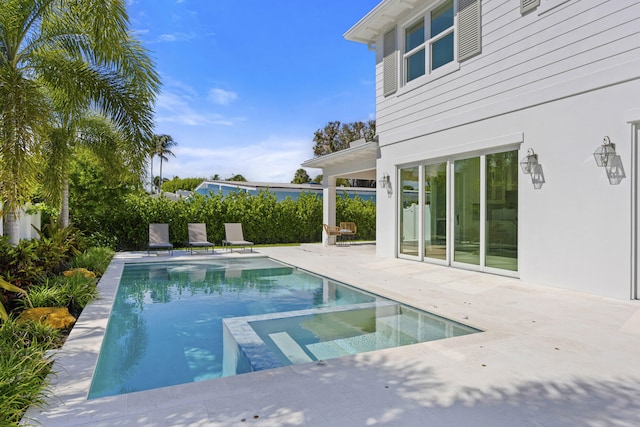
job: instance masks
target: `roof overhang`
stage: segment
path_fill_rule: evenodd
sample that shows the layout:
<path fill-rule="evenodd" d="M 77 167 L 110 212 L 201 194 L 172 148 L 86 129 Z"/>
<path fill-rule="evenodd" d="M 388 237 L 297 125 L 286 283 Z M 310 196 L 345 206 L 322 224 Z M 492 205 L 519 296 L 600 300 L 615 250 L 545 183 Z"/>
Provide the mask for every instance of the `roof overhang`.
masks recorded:
<path fill-rule="evenodd" d="M 305 161 L 301 167 L 318 168 L 322 169 L 324 175 L 330 175 L 355 177 L 366 171 L 373 171 L 375 179 L 376 162 L 379 157 L 379 146 L 378 142 L 373 141 L 360 144 L 354 145 L 349 148 L 321 156 Z"/>
<path fill-rule="evenodd" d="M 392 28 L 396 22 L 417 6 L 420 0 L 384 0 L 379 4 L 363 18 L 344 34 L 344 38 L 351 41 L 367 44 L 375 43 L 377 37 Z"/>

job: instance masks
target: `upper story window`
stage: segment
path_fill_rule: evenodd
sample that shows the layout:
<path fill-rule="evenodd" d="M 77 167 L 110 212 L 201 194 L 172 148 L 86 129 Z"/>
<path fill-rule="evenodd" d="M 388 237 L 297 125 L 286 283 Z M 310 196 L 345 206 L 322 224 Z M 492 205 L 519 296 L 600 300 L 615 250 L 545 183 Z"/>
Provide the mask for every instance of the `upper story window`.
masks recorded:
<path fill-rule="evenodd" d="M 405 82 L 409 82 L 444 65 L 454 61 L 454 0 L 447 0 L 427 12 L 421 19 L 408 26 L 405 30 L 405 51 L 404 56 Z"/>
<path fill-rule="evenodd" d="M 481 53 L 482 47 L 482 21 L 481 0 L 433 0 L 431 8 L 419 12 L 419 18 L 406 21 L 405 25 L 394 26 L 383 35 L 383 95 L 387 97 L 397 92 L 398 88 L 407 85 L 409 90 L 459 69 L 459 64 Z"/>

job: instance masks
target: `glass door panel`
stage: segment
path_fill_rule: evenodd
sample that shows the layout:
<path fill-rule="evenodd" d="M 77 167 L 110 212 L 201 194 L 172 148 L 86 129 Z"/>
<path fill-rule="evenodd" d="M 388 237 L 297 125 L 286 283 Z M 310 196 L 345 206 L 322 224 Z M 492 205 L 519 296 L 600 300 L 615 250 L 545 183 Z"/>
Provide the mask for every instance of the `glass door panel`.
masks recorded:
<path fill-rule="evenodd" d="M 455 161 L 454 192 L 454 261 L 469 264 L 480 265 L 480 211 L 481 205 L 480 184 L 480 157 Z"/>
<path fill-rule="evenodd" d="M 420 216 L 419 207 L 419 169 L 417 166 L 400 170 L 400 185 L 401 189 L 400 198 L 400 233 L 399 250 L 401 254 L 419 256 L 419 220 Z"/>
<path fill-rule="evenodd" d="M 486 252 L 485 266 L 514 271 L 518 270 L 518 248 L 517 244 L 518 226 L 518 164 L 517 151 L 511 151 L 486 156 L 486 242 Z"/>
<path fill-rule="evenodd" d="M 424 166 L 424 224 L 423 228 L 424 232 L 424 257 L 433 258 L 443 260 L 447 259 L 446 249 L 447 217 L 447 197 L 446 193 L 447 177 L 447 162 Z"/>

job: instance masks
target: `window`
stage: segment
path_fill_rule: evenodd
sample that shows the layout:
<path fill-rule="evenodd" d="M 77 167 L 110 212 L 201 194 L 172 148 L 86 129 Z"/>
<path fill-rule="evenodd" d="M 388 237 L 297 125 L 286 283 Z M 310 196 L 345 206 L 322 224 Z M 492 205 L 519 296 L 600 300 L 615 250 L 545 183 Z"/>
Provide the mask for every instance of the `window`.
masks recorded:
<path fill-rule="evenodd" d="M 417 78 L 435 70 L 454 60 L 454 0 L 448 0 L 427 12 L 426 16 L 415 22 L 405 29 L 405 51 L 404 55 L 405 73 L 405 81 L 409 82 Z"/>

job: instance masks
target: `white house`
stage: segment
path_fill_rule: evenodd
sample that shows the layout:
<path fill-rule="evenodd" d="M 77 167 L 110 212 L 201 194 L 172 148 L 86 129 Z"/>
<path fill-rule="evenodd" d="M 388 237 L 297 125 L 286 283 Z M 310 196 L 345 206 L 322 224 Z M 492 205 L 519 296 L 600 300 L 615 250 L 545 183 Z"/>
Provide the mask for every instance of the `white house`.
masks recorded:
<path fill-rule="evenodd" d="M 638 299 L 638 147 L 640 131 L 640 1 L 634 0 L 385 0 L 347 31 L 344 38 L 365 44 L 376 53 L 377 153 L 353 159 L 311 160 L 304 165 L 324 168 L 326 190 L 330 195 L 332 179 L 351 164 L 363 165 L 375 158 L 375 175 L 381 184 L 377 191 L 377 256 L 397 257 L 496 274 L 514 276 L 526 281 L 623 299 Z M 325 208 L 325 220 L 331 221 L 330 208 Z M 613 149 L 610 156 L 593 153 Z M 357 166 L 360 174 L 371 166 Z"/>

